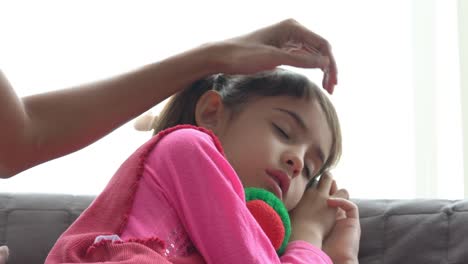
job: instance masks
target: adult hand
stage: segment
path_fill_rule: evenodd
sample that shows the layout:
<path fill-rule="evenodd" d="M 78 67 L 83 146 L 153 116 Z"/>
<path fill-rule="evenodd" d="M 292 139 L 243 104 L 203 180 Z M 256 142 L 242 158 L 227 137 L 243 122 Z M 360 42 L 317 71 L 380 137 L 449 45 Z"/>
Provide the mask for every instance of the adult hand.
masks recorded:
<path fill-rule="evenodd" d="M 266 27 L 245 35 L 223 41 L 218 43 L 222 47 L 217 54 L 221 59 L 221 67 L 224 73 L 233 74 L 249 74 L 272 69 L 280 65 L 287 65 L 304 68 L 321 68 L 324 74 L 322 85 L 330 94 L 333 93 L 334 87 L 337 83 L 337 67 L 328 41 L 308 29 L 299 23 L 292 19 L 288 19 L 279 23 Z"/>
<path fill-rule="evenodd" d="M 361 230 L 359 220 L 359 214 L 357 205 L 347 199 L 349 199 L 349 195 L 345 189 L 337 190 L 336 183 L 332 188 L 333 197 L 327 200 L 327 204 L 332 208 L 338 208 L 335 225 L 329 234 L 324 240 L 322 249 L 329 255 L 333 262 L 339 264 L 358 263 L 358 257 L 359 245 Z"/>

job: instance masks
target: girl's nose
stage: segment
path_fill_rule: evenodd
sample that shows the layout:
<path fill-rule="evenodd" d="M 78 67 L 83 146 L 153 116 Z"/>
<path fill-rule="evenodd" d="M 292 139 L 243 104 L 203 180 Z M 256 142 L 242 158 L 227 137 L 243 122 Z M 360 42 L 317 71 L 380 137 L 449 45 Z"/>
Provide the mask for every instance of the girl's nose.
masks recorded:
<path fill-rule="evenodd" d="M 290 154 L 285 156 L 285 162 L 287 166 L 290 177 L 294 178 L 300 174 L 303 168 L 303 161 L 296 155 Z"/>

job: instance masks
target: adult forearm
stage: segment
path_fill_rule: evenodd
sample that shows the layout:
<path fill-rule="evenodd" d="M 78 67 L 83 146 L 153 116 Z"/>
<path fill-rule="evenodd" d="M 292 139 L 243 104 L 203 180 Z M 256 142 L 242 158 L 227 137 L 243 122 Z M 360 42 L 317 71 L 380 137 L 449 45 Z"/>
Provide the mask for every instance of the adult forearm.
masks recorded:
<path fill-rule="evenodd" d="M 121 125 L 157 104 L 201 77 L 216 72 L 216 61 L 212 59 L 212 46 L 206 45 L 196 49 L 174 56 L 160 62 L 148 65 L 134 71 L 117 76 L 113 78 L 62 90 L 26 97 L 20 102 L 16 102 L 16 112 L 20 111 L 24 104 L 25 135 L 9 135 L 5 141 L 8 148 L 0 150 L 6 160 L 2 160 L 2 164 L 7 164 L 9 168 L 9 174 L 15 174 L 42 162 L 62 156 L 82 148 L 99 139 Z M 7 126 L 18 121 L 7 121 Z M 22 124 L 13 124 L 17 126 Z"/>
<path fill-rule="evenodd" d="M 11 153 L 8 153 L 12 146 L 17 146 L 21 144 L 21 139 L 26 137 L 25 129 L 27 122 L 27 117 L 23 103 L 16 94 L 8 81 L 0 70 L 0 146 L 0 177 L 4 177 L 11 174 Z"/>

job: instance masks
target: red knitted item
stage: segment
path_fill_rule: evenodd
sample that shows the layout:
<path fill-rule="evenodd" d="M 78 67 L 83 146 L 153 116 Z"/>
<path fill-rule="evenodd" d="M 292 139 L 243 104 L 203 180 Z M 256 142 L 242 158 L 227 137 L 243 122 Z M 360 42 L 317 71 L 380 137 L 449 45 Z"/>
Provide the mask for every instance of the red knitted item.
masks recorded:
<path fill-rule="evenodd" d="M 280 217 L 276 211 L 269 205 L 265 202 L 261 200 L 253 200 L 247 202 L 247 206 L 249 210 L 257 221 L 265 233 L 272 243 L 276 251 L 281 247 L 283 240 L 285 236 L 285 229 L 282 221 Z"/>

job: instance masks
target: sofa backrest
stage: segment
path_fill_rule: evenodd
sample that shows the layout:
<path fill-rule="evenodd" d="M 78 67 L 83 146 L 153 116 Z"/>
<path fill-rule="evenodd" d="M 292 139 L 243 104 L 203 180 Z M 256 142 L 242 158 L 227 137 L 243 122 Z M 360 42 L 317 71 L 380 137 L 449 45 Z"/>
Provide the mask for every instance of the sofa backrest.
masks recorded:
<path fill-rule="evenodd" d="M 359 257 L 359 264 L 402 264 L 406 263 L 413 264 L 468 264 L 468 200 L 453 201 L 447 200 L 353 200 L 358 204 L 360 212 L 362 232 Z M 79 215 L 93 200 L 94 196 L 81 196 L 50 194 L 26 194 L 0 193 L 0 244 L 7 244 L 10 249 L 10 259 L 8 264 L 28 264 L 43 263 L 49 251 L 59 236 Z"/>
<path fill-rule="evenodd" d="M 391 263 L 400 264 L 468 264 L 468 200 L 454 200 L 417 199 L 415 200 L 355 200 L 359 207 L 362 231 L 359 258 L 361 264 L 387 264 Z"/>
<path fill-rule="evenodd" d="M 5 244 L 10 248 L 10 256 L 8 264 L 29 264 L 44 263 L 46 257 L 56 240 L 60 235 L 79 215 L 91 202 L 95 198 L 91 196 L 55 195 L 51 194 L 24 194 L 0 193 L 0 245 Z"/>

